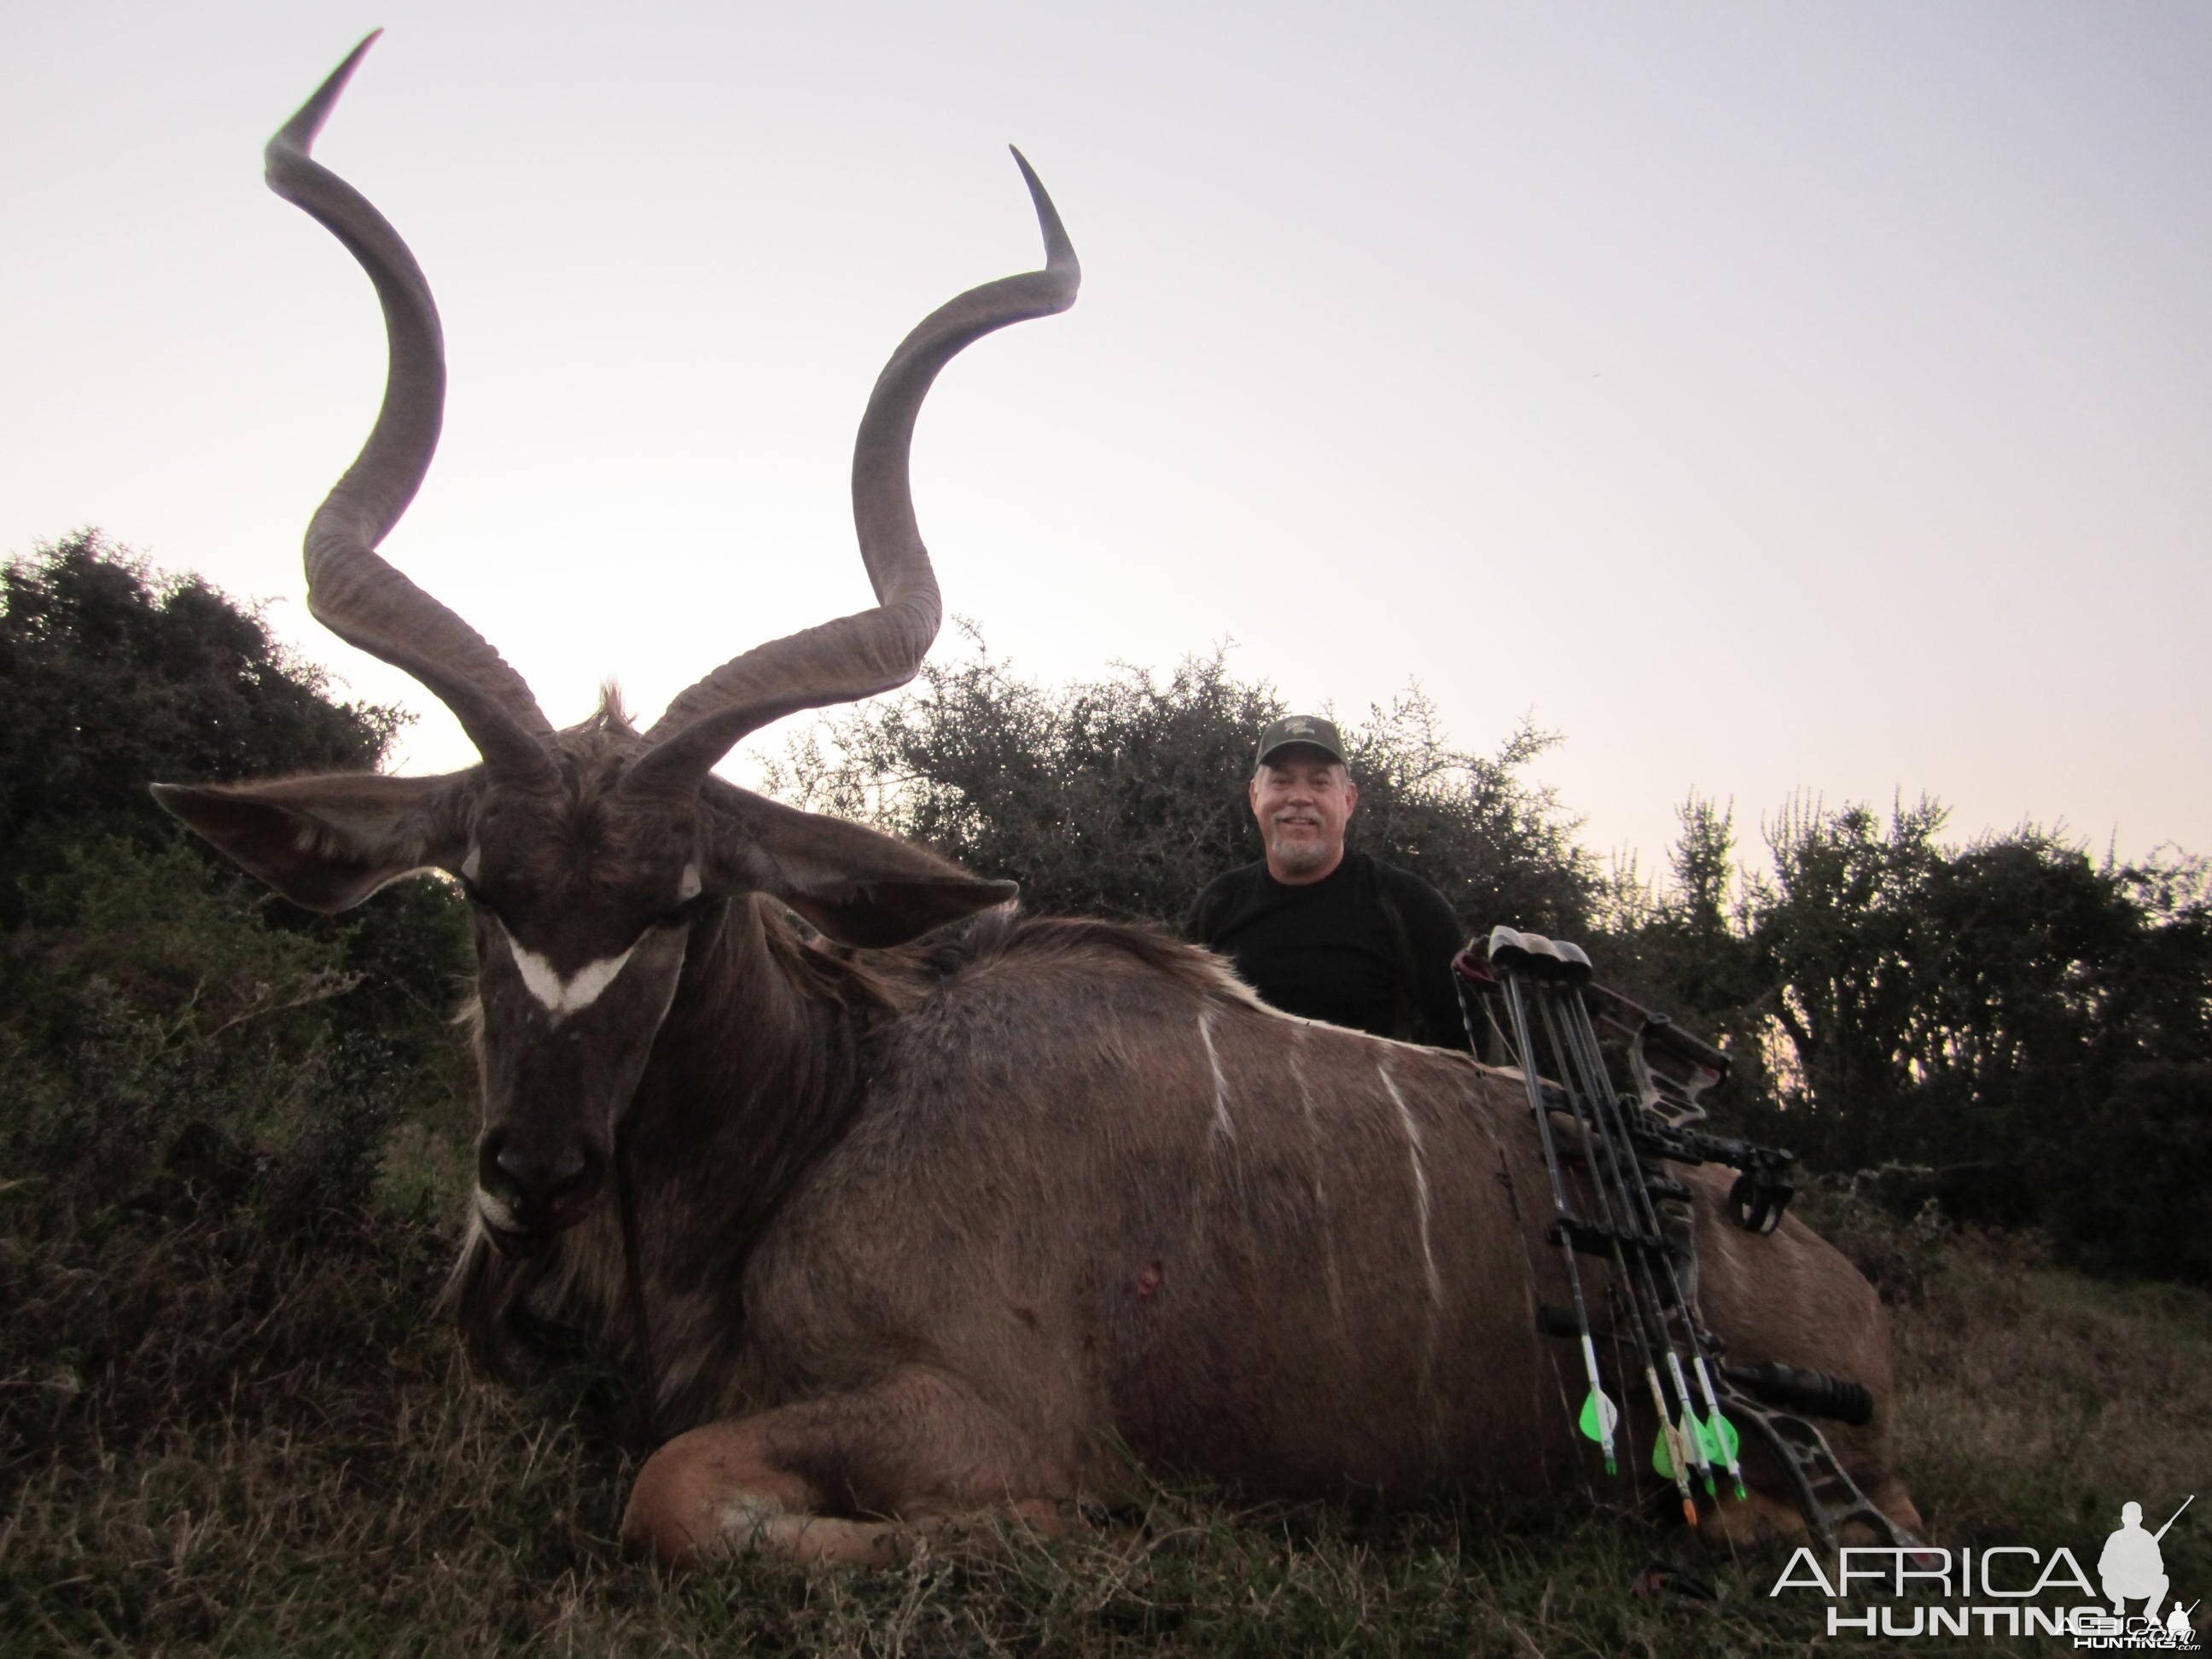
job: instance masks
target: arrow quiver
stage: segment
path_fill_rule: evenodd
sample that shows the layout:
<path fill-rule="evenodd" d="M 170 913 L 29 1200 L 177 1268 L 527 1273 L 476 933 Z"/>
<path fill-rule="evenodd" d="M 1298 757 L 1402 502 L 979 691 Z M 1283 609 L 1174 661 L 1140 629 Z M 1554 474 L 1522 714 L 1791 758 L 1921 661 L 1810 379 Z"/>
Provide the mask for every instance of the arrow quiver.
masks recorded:
<path fill-rule="evenodd" d="M 1881 1514 L 1844 1470 L 1811 1418 L 1864 1424 L 1874 1403 L 1862 1384 L 1789 1364 L 1723 1365 L 1720 1344 L 1698 1316 L 1692 1188 L 1668 1174 L 1665 1164 L 1722 1164 L 1738 1171 L 1728 1200 L 1731 1219 L 1752 1234 L 1771 1234 L 1794 1194 L 1793 1153 L 1705 1133 L 1702 1095 L 1728 1075 L 1728 1056 L 1620 994 L 1595 983 L 1589 957 L 1574 944 L 1499 927 L 1454 963 L 1469 1032 L 1486 1018 L 1504 1033 L 1536 1122 L 1553 1206 L 1546 1237 L 1560 1249 L 1573 1306 L 1539 1308 L 1538 1329 L 1579 1346 L 1590 1389 L 1582 1431 L 1601 1443 L 1612 1473 L 1615 1414 L 1595 1353 L 1599 1335 L 1618 1356 L 1616 1387 L 1647 1394 L 1660 1424 L 1653 1467 L 1674 1483 L 1686 1519 L 1698 1522 L 1692 1476 L 1714 1502 L 1723 1468 L 1739 1500 L 1747 1495 L 1737 1454 L 1740 1428 L 1756 1435 L 1772 1454 L 1812 1531 L 1832 1550 L 1844 1523 L 1862 1522 L 1899 1547 L 1921 1541 Z M 1594 1331 L 1577 1257 L 1598 1258 L 1609 1330 Z M 1605 1038 L 1625 1054 L 1632 1089 L 1617 1090 L 1607 1072 Z"/>

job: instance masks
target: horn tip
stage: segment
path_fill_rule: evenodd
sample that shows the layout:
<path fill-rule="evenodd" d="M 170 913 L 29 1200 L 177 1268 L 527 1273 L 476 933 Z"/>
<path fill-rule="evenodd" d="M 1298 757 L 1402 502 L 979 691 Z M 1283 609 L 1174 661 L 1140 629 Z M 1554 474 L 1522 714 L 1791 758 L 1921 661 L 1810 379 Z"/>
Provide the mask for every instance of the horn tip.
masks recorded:
<path fill-rule="evenodd" d="M 1071 241 L 1044 185 L 1018 145 L 1008 145 L 1031 197 L 1046 246 L 1047 270 L 1067 283 L 1067 297 L 1059 308 L 1063 309 L 1073 301 L 1075 284 L 1080 282 L 1080 267 Z"/>
<path fill-rule="evenodd" d="M 274 173 L 291 157 L 307 155 L 336 102 L 364 57 L 385 31 L 380 27 L 367 33 L 270 141 L 265 153 L 268 167 Z"/>

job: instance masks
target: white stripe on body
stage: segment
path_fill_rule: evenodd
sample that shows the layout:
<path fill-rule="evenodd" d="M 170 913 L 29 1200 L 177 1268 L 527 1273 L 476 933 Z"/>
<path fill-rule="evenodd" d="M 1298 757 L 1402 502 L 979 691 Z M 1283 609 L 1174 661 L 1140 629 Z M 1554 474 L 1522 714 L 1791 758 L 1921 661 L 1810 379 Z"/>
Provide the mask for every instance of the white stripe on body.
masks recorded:
<path fill-rule="evenodd" d="M 1429 1293 L 1432 1303 L 1440 1307 L 1443 1301 L 1441 1281 L 1433 1251 L 1431 1223 L 1431 1203 L 1421 1135 L 1410 1109 L 1395 1084 L 1387 1064 L 1378 1063 L 1378 1074 L 1396 1108 L 1407 1139 L 1410 1161 L 1414 1181 L 1420 1241 Z"/>
<path fill-rule="evenodd" d="M 1425 1167 L 1424 1143 L 1415 1118 L 1391 1075 L 1388 1054 L 1378 1057 L 1377 1073 L 1397 1110 L 1406 1136 L 1415 1190 L 1420 1245 L 1429 1297 L 1424 1320 L 1415 1395 L 1416 1408 L 1431 1457 L 1442 1464 L 1443 1427 L 1442 1405 L 1436 1395 L 1435 1376 L 1443 1305 L 1443 1287 L 1433 1249 L 1431 1229 L 1431 1198 Z"/>
<path fill-rule="evenodd" d="M 1230 1139 L 1235 1139 L 1235 1127 L 1228 1111 L 1226 1079 L 1211 1035 L 1212 1012 L 1210 1008 L 1201 1012 L 1199 1030 L 1211 1071 L 1215 1090 L 1215 1107 L 1211 1133 Z"/>

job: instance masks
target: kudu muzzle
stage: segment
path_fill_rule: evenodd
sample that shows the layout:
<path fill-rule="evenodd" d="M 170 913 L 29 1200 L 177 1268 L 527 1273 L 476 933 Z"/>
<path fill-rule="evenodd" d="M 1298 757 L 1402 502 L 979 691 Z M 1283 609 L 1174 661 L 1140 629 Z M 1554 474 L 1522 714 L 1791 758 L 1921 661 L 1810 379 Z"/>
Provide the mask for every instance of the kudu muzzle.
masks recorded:
<path fill-rule="evenodd" d="M 485 1222 L 496 1243 L 516 1253 L 526 1253 L 581 1219 L 590 1212 L 604 1184 L 609 1159 L 596 1146 L 583 1142 L 557 1143 L 523 1138 L 501 1128 L 486 1133 L 478 1142 L 478 1188 L 487 1200 Z"/>
<path fill-rule="evenodd" d="M 634 1097 L 681 976 L 689 938 L 685 927 L 650 927 L 624 955 L 619 969 L 586 1007 L 551 1009 L 519 970 L 510 949 L 498 944 L 483 954 L 479 979 L 483 1022 L 480 1053 L 485 1116 L 477 1151 L 478 1211 L 495 1242 L 510 1253 L 527 1253 L 588 1216 L 604 1194 L 623 1113 Z"/>

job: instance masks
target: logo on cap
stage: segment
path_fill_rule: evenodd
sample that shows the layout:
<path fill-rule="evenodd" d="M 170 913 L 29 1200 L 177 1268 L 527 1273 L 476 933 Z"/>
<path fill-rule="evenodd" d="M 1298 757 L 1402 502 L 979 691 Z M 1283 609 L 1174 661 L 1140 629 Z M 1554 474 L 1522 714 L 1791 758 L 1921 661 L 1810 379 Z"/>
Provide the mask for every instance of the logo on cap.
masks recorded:
<path fill-rule="evenodd" d="M 1323 717 L 1292 715 L 1270 724 L 1261 732 L 1258 761 L 1262 765 L 1278 750 L 1291 744 L 1307 744 L 1321 750 L 1334 763 L 1345 763 L 1344 742 L 1334 723 Z"/>

